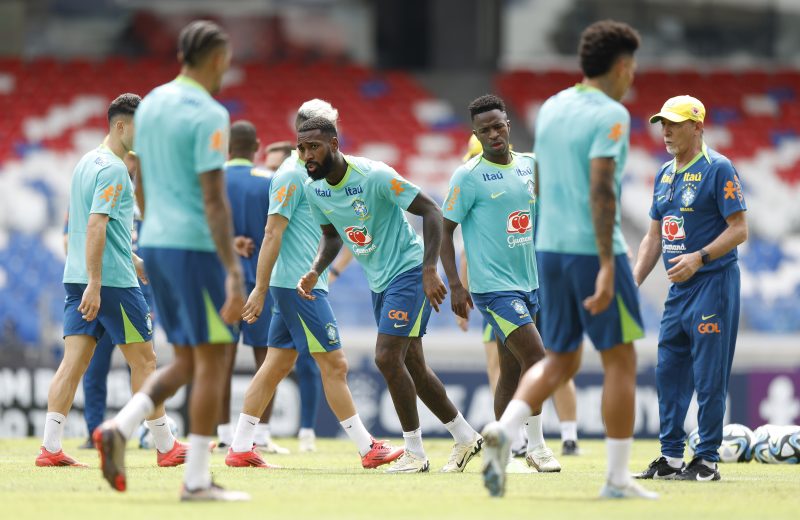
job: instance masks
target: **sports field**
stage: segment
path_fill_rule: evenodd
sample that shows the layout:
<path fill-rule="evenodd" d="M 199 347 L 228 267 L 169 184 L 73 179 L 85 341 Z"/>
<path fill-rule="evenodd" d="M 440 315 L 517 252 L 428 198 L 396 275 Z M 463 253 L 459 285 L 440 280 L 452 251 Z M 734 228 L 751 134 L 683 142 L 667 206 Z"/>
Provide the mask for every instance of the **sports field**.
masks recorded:
<path fill-rule="evenodd" d="M 34 467 L 39 441 L 35 439 L 0 440 L 0 500 L 3 519 L 36 518 L 101 518 L 109 520 L 160 518 L 166 519 L 307 518 L 322 520 L 329 518 L 409 519 L 414 518 L 505 520 L 516 518 L 601 518 L 651 520 L 658 518 L 738 519 L 743 518 L 800 518 L 800 465 L 723 464 L 721 482 L 647 482 L 648 487 L 661 493 L 660 501 L 600 501 L 596 497 L 603 481 L 605 447 L 598 441 L 582 441 L 583 456 L 560 459 L 564 468 L 561 474 L 510 475 L 505 499 L 489 499 L 479 476 L 480 460 L 474 458 L 464 474 L 437 474 L 449 454 L 450 442 L 442 440 L 425 440 L 432 470 L 430 474 L 388 475 L 362 469 L 350 443 L 343 440 L 317 440 L 317 453 L 267 457 L 269 461 L 285 467 L 279 470 L 236 469 L 225 467 L 222 452 L 212 456 L 212 471 L 216 480 L 224 486 L 250 492 L 253 502 L 236 504 L 181 504 L 177 499 L 183 468 L 156 468 L 154 453 L 133 448 L 128 451 L 128 493 L 114 493 L 100 476 L 96 452 L 77 450 L 78 440 L 66 441 L 65 451 L 91 467 L 87 469 Z M 643 468 L 658 451 L 654 441 L 636 441 L 632 461 L 633 468 Z M 295 451 L 297 447 L 293 439 L 280 442 Z"/>

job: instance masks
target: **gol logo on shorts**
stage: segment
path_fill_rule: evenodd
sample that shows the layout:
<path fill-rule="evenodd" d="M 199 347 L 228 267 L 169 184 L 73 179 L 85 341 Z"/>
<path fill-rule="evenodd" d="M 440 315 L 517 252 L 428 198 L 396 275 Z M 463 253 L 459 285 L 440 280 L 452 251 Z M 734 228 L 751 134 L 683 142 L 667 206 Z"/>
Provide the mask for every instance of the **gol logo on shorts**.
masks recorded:
<path fill-rule="evenodd" d="M 406 322 L 410 320 L 408 318 L 408 314 L 406 311 L 394 310 L 390 310 L 388 314 L 388 318 L 393 320 L 404 321 Z"/>
<path fill-rule="evenodd" d="M 721 332 L 718 323 L 700 323 L 697 330 L 701 334 L 718 334 Z"/>

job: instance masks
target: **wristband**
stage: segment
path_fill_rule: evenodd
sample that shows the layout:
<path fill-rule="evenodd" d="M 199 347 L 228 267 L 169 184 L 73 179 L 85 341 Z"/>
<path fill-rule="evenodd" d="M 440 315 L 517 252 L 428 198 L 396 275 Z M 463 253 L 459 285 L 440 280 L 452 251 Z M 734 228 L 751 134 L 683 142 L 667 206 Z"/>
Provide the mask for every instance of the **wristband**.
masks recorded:
<path fill-rule="evenodd" d="M 341 275 L 340 271 L 333 267 L 329 267 L 329 272 L 335 276 L 338 277 Z"/>

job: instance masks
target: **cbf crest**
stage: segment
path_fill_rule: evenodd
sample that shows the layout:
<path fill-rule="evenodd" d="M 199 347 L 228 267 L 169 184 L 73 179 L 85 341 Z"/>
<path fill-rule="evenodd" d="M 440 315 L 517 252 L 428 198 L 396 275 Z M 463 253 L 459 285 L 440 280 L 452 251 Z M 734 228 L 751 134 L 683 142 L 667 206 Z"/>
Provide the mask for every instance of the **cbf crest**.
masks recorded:
<path fill-rule="evenodd" d="M 357 217 L 364 219 L 368 216 L 368 208 L 365 202 L 361 199 L 355 199 L 351 205 Z"/>
<path fill-rule="evenodd" d="M 697 188 L 693 185 L 689 184 L 684 186 L 681 195 L 681 201 L 683 207 L 689 207 L 693 203 L 696 198 L 697 194 Z"/>
<path fill-rule="evenodd" d="M 521 316 L 528 314 L 527 309 L 523 302 L 517 299 L 515 299 L 510 302 L 511 306 L 515 312 Z"/>
<path fill-rule="evenodd" d="M 336 326 L 332 323 L 327 323 L 325 326 L 327 336 L 330 344 L 336 344 L 338 341 L 338 335 Z"/>

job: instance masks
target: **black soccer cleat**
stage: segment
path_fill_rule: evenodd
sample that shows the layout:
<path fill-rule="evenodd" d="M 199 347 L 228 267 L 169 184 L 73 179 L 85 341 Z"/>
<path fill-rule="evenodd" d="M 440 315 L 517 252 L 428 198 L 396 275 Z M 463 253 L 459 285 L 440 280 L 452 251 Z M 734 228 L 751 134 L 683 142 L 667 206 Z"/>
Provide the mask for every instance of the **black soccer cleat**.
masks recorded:
<path fill-rule="evenodd" d="M 647 469 L 640 473 L 634 474 L 632 478 L 639 479 L 659 479 L 670 480 L 678 478 L 686 466 L 683 462 L 680 469 L 676 469 L 669 465 L 665 457 L 661 456 L 650 463 Z"/>
<path fill-rule="evenodd" d="M 695 457 L 683 471 L 679 475 L 675 477 L 675 480 L 690 481 L 717 481 L 721 480 L 721 476 L 718 470 L 716 463 L 714 469 L 710 468 L 703 463 L 702 459 Z"/>
<path fill-rule="evenodd" d="M 573 440 L 567 440 L 562 443 L 562 456 L 576 456 L 581 454 L 580 450 L 578 446 L 577 441 Z"/>

